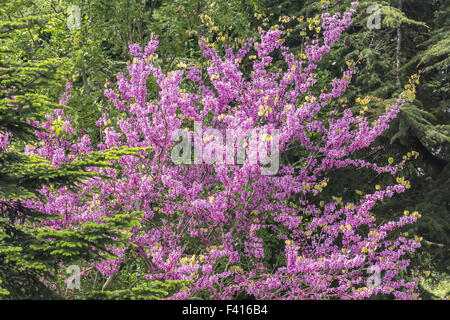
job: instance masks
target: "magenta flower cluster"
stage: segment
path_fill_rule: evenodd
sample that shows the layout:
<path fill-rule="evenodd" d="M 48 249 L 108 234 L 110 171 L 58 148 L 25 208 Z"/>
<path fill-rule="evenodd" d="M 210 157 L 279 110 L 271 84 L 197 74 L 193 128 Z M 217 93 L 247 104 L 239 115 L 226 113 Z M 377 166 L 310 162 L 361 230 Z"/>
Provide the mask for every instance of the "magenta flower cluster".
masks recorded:
<path fill-rule="evenodd" d="M 128 66 L 128 74 L 118 74 L 117 90 L 107 89 L 105 94 L 117 109 L 123 111 L 123 115 L 115 124 L 105 115 L 96 122 L 102 133 L 102 142 L 95 147 L 88 136 L 77 136 L 71 126 L 69 117 L 59 110 L 41 125 L 49 132 L 37 132 L 43 145 L 26 150 L 47 158 L 56 166 L 89 152 L 124 146 L 152 149 L 141 153 L 142 157 L 124 156 L 118 161 L 125 169 L 117 179 L 117 169 L 94 169 L 113 179 L 90 178 L 84 182 L 84 189 L 78 193 L 70 192 L 64 188 L 56 191 L 44 188 L 41 192 L 48 197 L 48 203 L 29 202 L 44 212 L 64 214 L 64 219 L 45 222 L 54 228 L 72 228 L 76 222 L 100 222 L 101 217 L 135 211 L 143 212 L 142 222 L 128 234 L 129 247 L 111 248 L 120 258 L 94 264 L 105 276 L 116 272 L 127 250 L 149 263 L 145 276 L 149 281 L 155 279 L 177 279 L 192 280 L 189 289 L 178 292 L 170 298 L 208 297 L 214 299 L 230 299 L 243 292 L 260 299 L 361 299 L 380 294 L 391 294 L 400 299 L 417 298 L 417 286 L 415 281 L 408 282 L 399 275 L 409 266 L 408 254 L 414 252 L 420 245 L 418 241 L 392 236 L 391 231 L 416 221 L 419 214 L 404 215 L 398 220 L 380 224 L 371 212 L 377 202 L 405 191 L 405 184 L 399 183 L 363 196 L 358 203 L 346 203 L 337 198 L 318 204 L 317 197 L 328 184 L 327 173 L 333 169 L 351 166 L 394 175 L 399 168 L 391 165 L 381 166 L 354 157 L 355 151 L 368 147 L 385 130 L 398 113 L 405 100 L 391 107 L 372 125 L 364 115 L 354 115 L 350 109 L 337 111 L 336 101 L 346 90 L 355 72 L 354 63 L 319 96 L 314 95 L 317 82 L 315 72 L 319 62 L 350 24 L 357 3 L 353 3 L 348 12 L 332 15 L 325 13 L 321 16 L 323 36 L 306 43 L 306 57 L 297 59 L 283 44 L 281 26 L 260 31 L 258 42 L 251 38 L 238 50 L 226 47 L 223 58 L 206 38 L 200 38 L 199 42 L 204 57 L 209 61 L 207 71 L 191 66 L 165 74 L 156 64 L 157 37 L 153 36 L 145 49 L 135 43 L 129 46 L 135 61 Z M 172 132 L 181 128 L 192 134 L 193 121 L 201 121 L 204 127 L 213 126 L 219 130 L 265 128 L 267 133 L 278 128 L 280 137 L 280 153 L 285 152 L 295 144 L 301 145 L 305 152 L 298 156 L 297 164 L 282 163 L 277 176 L 262 175 L 260 166 L 246 162 L 242 165 L 212 164 L 175 165 L 170 158 Z M 268 247 L 278 240 L 285 252 L 276 252 L 284 262 L 274 268 L 264 263 Z M 242 61 L 248 58 L 251 50 L 256 52 L 251 73 L 247 76 L 241 69 Z M 150 99 L 147 84 L 150 77 L 156 80 L 159 90 L 157 99 Z M 379 270 L 377 286 L 369 286 L 367 269 L 374 266 Z M 284 69 L 275 70 L 272 66 L 274 51 L 280 52 L 285 62 Z M 319 112 L 331 109 L 325 119 L 318 116 Z M 66 92 L 61 103 L 66 103 L 70 95 Z M 2 148 L 7 144 L 2 136 Z"/>

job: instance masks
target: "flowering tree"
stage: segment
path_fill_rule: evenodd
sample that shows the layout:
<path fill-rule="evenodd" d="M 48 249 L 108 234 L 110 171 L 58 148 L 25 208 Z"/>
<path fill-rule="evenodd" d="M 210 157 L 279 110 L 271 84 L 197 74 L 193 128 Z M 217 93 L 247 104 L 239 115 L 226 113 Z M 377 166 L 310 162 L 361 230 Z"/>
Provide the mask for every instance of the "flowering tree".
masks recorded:
<path fill-rule="evenodd" d="M 81 223 L 104 223 L 104 218 L 135 213 L 141 220 L 130 232 L 126 231 L 127 244 L 109 247 L 118 257 L 92 264 L 108 278 L 104 290 L 131 256 L 145 264 L 144 278 L 148 280 L 186 280 L 189 286 L 170 295 L 172 299 L 198 298 L 227 299 L 251 295 L 259 299 L 359 299 L 381 294 L 392 294 L 397 298 L 417 298 L 416 283 L 401 276 L 409 264 L 408 255 L 420 246 L 419 242 L 391 232 L 417 220 L 421 215 L 407 212 L 398 220 L 380 224 L 370 212 L 377 202 L 405 191 L 409 182 L 397 177 L 397 184 L 385 188 L 377 187 L 372 194 L 363 195 L 358 203 L 346 202 L 336 197 L 318 202 L 318 197 L 329 181 L 327 175 L 330 170 L 352 166 L 394 176 L 404 163 L 381 166 L 354 157 L 355 151 L 366 148 L 384 131 L 414 90 L 413 82 L 395 106 L 389 106 L 376 122 L 369 124 L 363 113 L 354 115 L 350 109 L 339 110 L 337 100 L 346 89 L 355 73 L 356 63 L 350 60 L 342 77 L 333 80 L 330 87 L 318 88 L 316 74 L 318 63 L 349 25 L 357 3 L 353 3 L 348 13 L 322 14 L 321 19 L 311 20 L 311 29 L 317 34 L 306 43 L 305 50 L 297 58 L 284 44 L 282 25 L 259 31 L 260 40 L 249 39 L 237 52 L 227 46 L 223 57 L 206 38 L 199 38 L 199 45 L 209 64 L 206 72 L 193 66 L 165 74 L 157 65 L 157 37 L 153 36 L 145 49 L 135 43 L 129 47 L 135 61 L 128 67 L 128 75 L 118 74 L 117 90 L 107 89 L 105 93 L 122 115 L 115 124 L 105 115 L 96 123 L 102 131 L 102 142 L 96 147 L 92 145 L 88 136 L 77 137 L 63 113 L 59 111 L 42 125 L 48 132 L 39 134 L 43 145 L 26 151 L 50 159 L 55 166 L 69 162 L 80 154 L 118 149 L 124 146 L 138 150 L 138 155 L 114 155 L 108 162 L 120 165 L 123 170 L 112 167 L 93 169 L 102 176 L 85 179 L 82 192 L 43 189 L 47 202 L 30 201 L 29 205 L 45 213 L 60 213 L 64 218 L 45 222 L 54 228 L 73 229 Z M 255 143 L 273 153 L 266 163 L 274 169 L 269 174 L 262 165 L 249 156 L 241 161 L 229 161 L 242 142 L 251 151 L 252 142 L 246 133 L 256 128 L 263 133 Z M 194 155 L 184 148 L 183 161 L 173 161 L 179 145 L 174 136 L 182 131 L 188 147 L 194 146 Z M 156 97 L 147 91 L 147 83 L 152 77 L 160 88 Z M 282 56 L 283 66 L 276 69 L 273 58 Z M 266 258 L 271 250 L 279 259 L 268 262 Z M 227 136 L 227 146 L 221 145 L 220 136 Z M 246 72 L 241 66 L 250 64 L 253 70 Z M 230 143 L 228 132 L 235 132 Z M 207 133 L 211 126 L 216 130 L 212 134 Z M 272 251 L 281 247 L 283 252 Z"/>

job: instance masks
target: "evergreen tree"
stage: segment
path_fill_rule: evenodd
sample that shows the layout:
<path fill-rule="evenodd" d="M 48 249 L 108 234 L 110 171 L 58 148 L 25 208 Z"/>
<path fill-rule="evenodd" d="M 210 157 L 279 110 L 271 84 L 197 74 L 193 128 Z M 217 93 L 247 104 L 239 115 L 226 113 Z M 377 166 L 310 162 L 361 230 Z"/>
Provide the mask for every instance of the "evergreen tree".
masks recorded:
<path fill-rule="evenodd" d="M 81 157 L 74 162 L 56 166 L 41 157 L 25 153 L 25 144 L 32 144 L 36 139 L 35 131 L 39 130 L 37 123 L 43 120 L 45 114 L 62 105 L 54 102 L 40 92 L 57 79 L 56 69 L 60 61 L 53 59 L 43 59 L 36 56 L 38 34 L 52 16 L 31 14 L 29 9 L 33 1 L 16 1 L 2 0 L 1 5 L 0 35 L 2 44 L 0 48 L 0 223 L 0 294 L 12 299 L 25 298 L 30 299 L 57 298 L 62 294 L 61 290 L 52 290 L 45 285 L 45 280 L 62 278 L 57 271 L 61 265 L 67 265 L 85 260 L 97 259 L 108 252 L 108 245 L 112 243 L 120 243 L 123 237 L 120 230 L 132 227 L 137 218 L 132 215 L 114 217 L 102 224 L 84 225 L 83 230 L 55 230 L 48 227 L 48 221 L 52 219 L 62 219 L 61 215 L 48 215 L 33 209 L 30 205 L 33 201 L 46 200 L 41 191 L 43 187 L 56 189 L 68 187 L 77 188 L 83 187 L 80 183 L 84 178 L 99 174 L 86 168 L 115 166 L 105 160 L 123 153 L 136 154 L 136 151 L 128 150 L 109 151 L 102 153 L 92 152 Z"/>

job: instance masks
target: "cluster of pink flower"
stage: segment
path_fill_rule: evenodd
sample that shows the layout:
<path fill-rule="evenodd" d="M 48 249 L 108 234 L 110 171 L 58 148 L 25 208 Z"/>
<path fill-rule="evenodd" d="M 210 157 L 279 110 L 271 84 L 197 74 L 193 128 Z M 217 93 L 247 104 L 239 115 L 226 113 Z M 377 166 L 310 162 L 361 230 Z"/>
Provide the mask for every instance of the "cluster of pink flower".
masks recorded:
<path fill-rule="evenodd" d="M 65 220 L 51 222 L 55 228 L 70 228 L 72 222 L 89 221 L 99 222 L 101 217 L 132 211 L 143 211 L 142 223 L 129 233 L 130 248 L 113 248 L 119 257 L 124 257 L 125 250 L 131 250 L 137 258 L 149 261 L 146 279 L 179 279 L 192 280 L 190 288 L 173 295 L 173 300 L 199 296 L 217 299 L 230 299 L 243 292 L 258 298 L 275 299 L 297 299 L 320 298 L 360 299 L 379 294 L 392 294 L 397 298 L 416 298 L 416 282 L 406 282 L 399 274 L 408 267 L 409 261 L 406 256 L 420 246 L 419 242 L 400 237 L 393 240 L 387 237 L 391 230 L 416 221 L 419 214 L 405 215 L 397 221 L 379 225 L 370 211 L 378 201 L 404 191 L 406 187 L 401 183 L 362 197 L 360 203 L 347 203 L 334 199 L 327 203 L 317 204 L 317 195 L 326 187 L 328 170 L 350 166 L 369 168 L 379 172 L 396 173 L 397 167 L 388 165 L 384 167 L 351 157 L 355 151 L 369 146 L 388 126 L 389 121 L 397 115 L 404 100 L 391 107 L 372 127 L 365 116 L 354 116 L 349 108 L 340 113 L 333 109 L 325 120 L 317 116 L 346 90 L 355 71 L 352 63 L 339 79 L 333 80 L 331 90 L 317 97 L 312 93 L 316 85 L 315 71 L 318 63 L 349 25 L 357 3 L 353 3 L 351 9 L 343 14 L 322 14 L 323 40 L 316 39 L 306 45 L 306 59 L 297 59 L 283 44 L 281 26 L 260 31 L 260 43 L 250 39 L 236 52 L 227 47 L 222 58 L 206 38 L 200 38 L 199 43 L 205 58 L 209 60 L 208 80 L 202 79 L 203 71 L 191 66 L 184 70 L 177 70 L 166 74 L 154 64 L 158 42 L 155 35 L 144 49 L 134 43 L 129 47 L 135 61 L 127 67 L 129 75 L 119 74 L 117 93 L 110 89 L 105 92 L 116 108 L 125 112 L 114 128 L 106 114 L 96 123 L 103 131 L 102 143 L 95 148 L 87 136 L 79 137 L 76 144 L 65 139 L 74 135 L 69 119 L 59 111 L 42 126 L 54 134 L 38 133 L 45 145 L 28 151 L 50 158 L 55 165 L 91 151 L 123 146 L 151 148 L 151 152 L 142 152 L 143 157 L 124 156 L 118 161 L 125 169 L 117 179 L 117 169 L 95 169 L 114 179 L 93 178 L 85 181 L 85 189 L 79 193 L 43 190 L 49 201 L 38 205 L 43 212 L 65 214 Z M 181 128 L 191 133 L 193 121 L 214 126 L 217 130 L 263 128 L 270 132 L 276 129 L 280 131 L 280 153 L 284 152 L 298 142 L 309 156 L 298 156 L 299 170 L 288 164 L 282 164 L 277 176 L 262 175 L 260 166 L 245 162 L 241 165 L 212 164 L 176 165 L 170 160 L 171 133 Z M 265 252 L 267 237 L 280 240 L 284 247 L 285 263 L 275 267 L 264 264 Z M 116 272 L 121 260 L 103 261 L 95 266 L 106 275 Z M 284 71 L 273 72 L 271 54 L 279 50 L 287 65 Z M 251 49 L 256 51 L 251 74 L 246 76 L 239 68 Z M 154 76 L 160 89 L 157 100 L 148 100 L 147 79 Z M 376 287 L 367 285 L 367 267 L 379 267 L 380 280 Z"/>
<path fill-rule="evenodd" d="M 7 148 L 8 147 L 10 142 L 9 143 L 8 137 L 9 139 L 10 133 L 8 132 L 4 133 L 0 133 L 0 150 L 4 152 L 6 152 Z"/>

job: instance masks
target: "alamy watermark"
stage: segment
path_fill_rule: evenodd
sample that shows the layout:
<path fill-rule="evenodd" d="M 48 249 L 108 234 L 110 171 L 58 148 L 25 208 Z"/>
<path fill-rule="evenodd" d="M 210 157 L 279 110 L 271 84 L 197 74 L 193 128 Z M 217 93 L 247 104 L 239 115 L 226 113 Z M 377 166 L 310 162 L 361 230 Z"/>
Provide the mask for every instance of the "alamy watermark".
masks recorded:
<path fill-rule="evenodd" d="M 256 128 L 244 130 L 240 129 L 226 129 L 225 138 L 223 133 L 217 129 L 211 128 L 202 128 L 201 122 L 194 122 L 194 131 L 179 129 L 173 132 L 171 137 L 172 141 L 182 140 L 172 148 L 171 159 L 176 165 L 185 164 L 226 164 L 231 165 L 248 163 L 251 165 L 260 165 L 262 175 L 273 175 L 277 173 L 279 168 L 279 129 Z"/>
<path fill-rule="evenodd" d="M 81 10 L 79 6 L 75 5 L 72 5 L 67 8 L 68 17 L 67 22 L 67 26 L 70 30 L 75 29 L 77 29 L 81 27 Z"/>
<path fill-rule="evenodd" d="M 78 289 L 78 291 L 81 287 L 81 270 L 79 266 L 77 265 L 70 265 L 65 272 L 70 274 L 70 277 L 65 280 L 68 289 L 72 290 L 74 289 Z"/>
<path fill-rule="evenodd" d="M 367 7 L 367 14 L 371 14 L 370 15 L 367 21 L 367 26 L 369 30 L 377 29 L 381 29 L 381 10 L 379 6 L 380 5 L 374 4 Z"/>
<path fill-rule="evenodd" d="M 380 267 L 376 265 L 368 266 L 367 273 L 371 275 L 368 277 L 367 282 L 366 284 L 369 289 L 373 289 L 380 286 L 381 284 L 381 271 Z"/>

